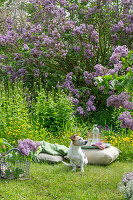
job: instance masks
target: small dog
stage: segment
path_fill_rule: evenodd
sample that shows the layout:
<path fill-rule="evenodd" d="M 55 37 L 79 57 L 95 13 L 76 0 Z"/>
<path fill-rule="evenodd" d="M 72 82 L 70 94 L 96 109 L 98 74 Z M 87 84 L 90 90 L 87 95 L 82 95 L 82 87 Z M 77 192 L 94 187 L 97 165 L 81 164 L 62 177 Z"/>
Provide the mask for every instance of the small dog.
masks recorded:
<path fill-rule="evenodd" d="M 70 147 L 69 147 L 68 151 L 67 156 L 70 160 L 70 164 L 66 164 L 68 163 L 62 161 L 64 165 L 65 164 L 66 166 L 70 166 L 73 167 L 72 171 L 76 171 L 77 168 L 81 167 L 81 172 L 84 172 L 84 164 L 87 164 L 88 162 L 88 161 L 83 152 L 81 148 L 82 145 L 86 145 L 87 144 L 87 140 L 83 140 L 81 137 L 76 134 L 77 135 L 74 135 L 70 137 L 71 139 Z"/>

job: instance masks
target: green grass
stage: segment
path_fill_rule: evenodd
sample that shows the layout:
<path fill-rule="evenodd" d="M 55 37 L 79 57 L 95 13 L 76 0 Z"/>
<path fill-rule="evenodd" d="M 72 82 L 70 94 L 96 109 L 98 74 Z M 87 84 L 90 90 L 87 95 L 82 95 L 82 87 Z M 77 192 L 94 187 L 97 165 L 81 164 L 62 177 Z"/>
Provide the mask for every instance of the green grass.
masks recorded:
<path fill-rule="evenodd" d="M 122 176 L 127 172 L 132 171 L 133 164 L 130 162 L 122 162 L 116 161 L 111 164 L 107 166 L 101 166 L 87 165 L 85 168 L 85 172 L 81 173 L 79 169 L 77 172 L 72 172 L 71 169 L 65 166 L 61 163 L 59 164 L 51 165 L 47 163 L 31 163 L 29 178 L 30 176 L 30 180 L 0 180 L 0 199 L 3 200 L 34 200 L 32 199 L 41 200 L 51 200 L 55 199 L 62 200 L 62 199 L 67 200 L 102 200 L 100 199 L 109 200 L 122 200 L 124 199 L 118 188 L 119 183 L 122 179 Z"/>

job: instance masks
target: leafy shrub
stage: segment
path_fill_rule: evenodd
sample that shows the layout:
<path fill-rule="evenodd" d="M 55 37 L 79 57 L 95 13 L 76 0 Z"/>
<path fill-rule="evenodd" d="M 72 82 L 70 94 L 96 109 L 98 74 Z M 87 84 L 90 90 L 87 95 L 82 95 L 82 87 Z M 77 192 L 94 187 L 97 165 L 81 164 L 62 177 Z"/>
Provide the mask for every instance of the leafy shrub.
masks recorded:
<path fill-rule="evenodd" d="M 32 103 L 34 111 L 33 112 L 33 123 L 39 125 L 39 127 L 46 128 L 48 131 L 53 132 L 54 136 L 55 135 L 60 131 L 67 126 L 69 127 L 69 126 L 73 125 L 74 121 L 73 111 L 73 107 L 68 97 L 68 96 L 65 95 L 65 93 L 59 90 L 58 89 L 58 93 L 54 93 L 54 89 L 52 92 L 48 92 L 48 95 L 44 89 L 41 89 L 36 99 L 36 102 Z"/>
<path fill-rule="evenodd" d="M 96 79 L 98 83 L 98 87 L 103 87 L 105 93 L 110 93 L 111 95 L 107 100 L 107 105 L 108 107 L 112 105 L 117 109 L 119 109 L 123 108 L 125 112 L 121 113 L 121 114 L 118 119 L 120 122 L 121 120 L 121 127 L 124 128 L 131 128 L 129 129 L 133 130 L 133 117 L 132 119 L 133 104 L 132 99 L 133 95 L 132 91 L 133 79 L 133 70 L 132 65 L 133 51 L 127 52 L 127 50 L 124 46 L 115 49 L 112 55 L 112 60 L 115 60 L 115 63 L 114 68 L 112 72 L 112 76 L 111 74 L 103 75 L 105 76 L 100 76 L 97 78 Z M 121 57 L 123 54 L 127 55 L 125 58 Z M 121 59 L 123 61 L 120 61 L 120 57 Z"/>

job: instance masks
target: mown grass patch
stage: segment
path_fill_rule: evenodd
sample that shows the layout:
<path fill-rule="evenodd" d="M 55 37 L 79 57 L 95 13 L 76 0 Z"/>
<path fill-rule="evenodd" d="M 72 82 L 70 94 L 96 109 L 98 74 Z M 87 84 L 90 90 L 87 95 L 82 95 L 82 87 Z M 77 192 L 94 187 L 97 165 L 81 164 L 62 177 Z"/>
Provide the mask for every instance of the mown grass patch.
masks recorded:
<path fill-rule="evenodd" d="M 117 161 L 107 166 L 101 166 L 87 165 L 85 168 L 85 172 L 81 174 L 80 170 L 74 173 L 71 169 L 66 167 L 62 163 L 53 165 L 46 163 L 31 163 L 30 172 L 30 180 L 0 180 L 0 199 L 13 200 L 20 200 L 22 199 L 27 200 L 31 200 L 36 198 L 36 200 L 42 200 L 46 199 L 51 200 L 56 199 L 60 200 L 62 199 L 69 200 L 67 199 L 74 200 L 98 200 L 102 199 L 107 200 L 122 200 L 123 198 L 122 194 L 119 191 L 118 187 L 119 183 L 122 179 L 123 174 L 127 172 L 132 170 L 132 162 L 122 162 Z"/>

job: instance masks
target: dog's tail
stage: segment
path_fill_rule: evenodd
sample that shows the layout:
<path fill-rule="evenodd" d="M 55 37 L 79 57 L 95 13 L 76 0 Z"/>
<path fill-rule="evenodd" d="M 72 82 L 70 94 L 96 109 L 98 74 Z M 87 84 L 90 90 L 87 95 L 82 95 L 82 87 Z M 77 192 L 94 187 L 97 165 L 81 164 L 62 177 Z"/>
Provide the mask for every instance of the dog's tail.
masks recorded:
<path fill-rule="evenodd" d="M 67 163 L 63 161 L 62 162 L 63 164 L 67 166 L 72 167 L 72 165 Z"/>

